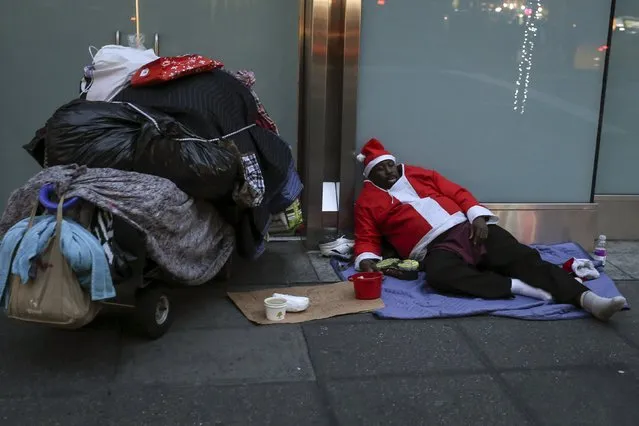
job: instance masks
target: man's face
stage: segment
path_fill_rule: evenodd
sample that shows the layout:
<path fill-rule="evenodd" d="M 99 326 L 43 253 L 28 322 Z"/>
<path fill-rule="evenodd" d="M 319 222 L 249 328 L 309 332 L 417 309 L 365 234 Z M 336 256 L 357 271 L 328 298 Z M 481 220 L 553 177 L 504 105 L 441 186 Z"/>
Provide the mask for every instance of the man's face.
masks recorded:
<path fill-rule="evenodd" d="M 369 174 L 369 178 L 374 184 L 383 189 L 386 190 L 390 189 L 397 181 L 401 177 L 397 166 L 394 161 L 390 160 L 386 160 L 378 164 L 373 168 Z"/>

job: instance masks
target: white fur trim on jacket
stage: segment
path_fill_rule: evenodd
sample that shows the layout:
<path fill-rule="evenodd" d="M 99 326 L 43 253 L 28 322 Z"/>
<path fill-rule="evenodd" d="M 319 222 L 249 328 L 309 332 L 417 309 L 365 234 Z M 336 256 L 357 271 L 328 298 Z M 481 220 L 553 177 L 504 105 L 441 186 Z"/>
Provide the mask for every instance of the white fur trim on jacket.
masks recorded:
<path fill-rule="evenodd" d="M 474 220 L 478 217 L 482 216 L 487 217 L 487 224 L 491 225 L 498 224 L 499 218 L 493 214 L 490 210 L 480 205 L 477 205 L 472 207 L 468 210 L 466 215 L 470 223 L 472 224 Z"/>
<path fill-rule="evenodd" d="M 371 170 L 378 164 L 384 161 L 391 160 L 395 162 L 396 162 L 396 158 L 392 155 L 388 154 L 384 155 L 382 155 L 375 158 L 368 163 L 365 168 L 363 173 L 366 178 L 368 178 L 368 176 Z"/>

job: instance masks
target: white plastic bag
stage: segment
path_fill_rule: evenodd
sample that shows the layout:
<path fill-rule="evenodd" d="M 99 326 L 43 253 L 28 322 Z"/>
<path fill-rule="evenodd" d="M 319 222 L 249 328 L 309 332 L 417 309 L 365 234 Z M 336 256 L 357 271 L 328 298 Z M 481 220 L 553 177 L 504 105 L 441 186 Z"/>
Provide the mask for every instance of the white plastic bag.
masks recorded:
<path fill-rule="evenodd" d="M 94 69 L 92 82 L 88 90 L 86 99 L 92 101 L 111 101 L 129 82 L 132 75 L 141 67 L 159 58 L 152 49 L 142 50 L 125 46 L 113 45 L 107 45 L 98 50 L 93 59 L 93 65 Z"/>

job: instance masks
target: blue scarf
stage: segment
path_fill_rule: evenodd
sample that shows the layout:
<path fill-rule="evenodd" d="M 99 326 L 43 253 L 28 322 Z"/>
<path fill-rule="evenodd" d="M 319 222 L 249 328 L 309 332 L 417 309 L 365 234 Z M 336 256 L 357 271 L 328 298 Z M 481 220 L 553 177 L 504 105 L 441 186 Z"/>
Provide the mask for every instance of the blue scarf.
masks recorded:
<path fill-rule="evenodd" d="M 102 300 L 115 297 L 116 292 L 111 278 L 109 266 L 104 252 L 98 240 L 86 229 L 74 221 L 67 219 L 63 219 L 61 224 L 60 245 L 62 253 L 77 276 L 79 282 L 83 287 L 91 289 L 91 300 Z M 4 294 L 7 282 L 10 274 L 18 275 L 24 285 L 31 279 L 32 262 L 45 251 L 55 232 L 56 226 L 56 216 L 39 216 L 34 219 L 33 226 L 27 230 L 30 219 L 24 219 L 12 227 L 7 233 L 0 244 L 0 300 Z"/>

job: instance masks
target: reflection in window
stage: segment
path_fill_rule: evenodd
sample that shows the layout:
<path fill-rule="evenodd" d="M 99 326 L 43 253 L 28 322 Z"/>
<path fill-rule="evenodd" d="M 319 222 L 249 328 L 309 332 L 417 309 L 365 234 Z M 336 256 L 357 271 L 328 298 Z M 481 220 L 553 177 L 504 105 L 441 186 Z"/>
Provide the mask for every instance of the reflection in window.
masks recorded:
<path fill-rule="evenodd" d="M 531 73 L 533 65 L 533 55 L 535 42 L 538 32 L 537 21 L 542 18 L 542 6 L 539 0 L 536 3 L 534 10 L 522 4 L 518 10 L 522 11 L 518 14 L 526 17 L 519 19 L 524 19 L 525 27 L 518 68 L 518 76 L 515 84 L 514 103 L 513 109 L 524 115 L 531 77 Z M 515 6 L 511 2 L 508 6 Z"/>
<path fill-rule="evenodd" d="M 600 0 L 500 0 L 401 0 L 386 0 L 384 7 L 379 7 L 376 0 L 363 1 L 357 98 L 357 142 L 377 136 L 400 158 L 436 169 L 465 185 L 472 186 L 484 202 L 585 202 L 589 201 L 601 96 L 603 61 L 596 59 L 606 56 L 611 3 Z M 499 167 L 490 167 L 496 157 L 500 158 Z"/>

